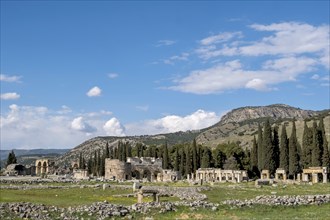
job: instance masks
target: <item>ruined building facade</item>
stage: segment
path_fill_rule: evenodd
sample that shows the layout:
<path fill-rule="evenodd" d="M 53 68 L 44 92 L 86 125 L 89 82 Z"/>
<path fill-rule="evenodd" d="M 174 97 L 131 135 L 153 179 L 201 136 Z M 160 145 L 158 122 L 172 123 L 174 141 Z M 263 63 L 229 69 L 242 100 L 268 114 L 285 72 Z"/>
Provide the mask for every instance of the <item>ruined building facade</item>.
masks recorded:
<path fill-rule="evenodd" d="M 128 157 L 126 162 L 117 159 L 113 159 L 107 158 L 105 161 L 105 179 L 118 180 L 127 180 L 136 179 L 140 180 L 144 179 L 150 181 L 171 181 L 181 179 L 181 177 L 178 172 L 167 170 L 162 170 L 162 159 L 158 158 L 148 157 L 140 157 L 142 158 L 134 157 Z"/>

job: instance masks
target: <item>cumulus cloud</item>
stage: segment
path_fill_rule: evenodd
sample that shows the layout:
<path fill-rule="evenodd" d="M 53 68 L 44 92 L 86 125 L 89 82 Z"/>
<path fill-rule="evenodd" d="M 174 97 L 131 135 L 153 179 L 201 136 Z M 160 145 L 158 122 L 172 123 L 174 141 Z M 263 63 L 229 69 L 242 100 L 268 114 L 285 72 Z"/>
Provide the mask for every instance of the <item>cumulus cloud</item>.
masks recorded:
<path fill-rule="evenodd" d="M 87 96 L 90 97 L 96 97 L 101 95 L 102 91 L 99 87 L 96 86 L 92 88 L 87 92 Z"/>
<path fill-rule="evenodd" d="M 73 120 L 71 123 L 71 128 L 75 130 L 87 133 L 91 133 L 96 131 L 96 128 L 95 128 L 90 125 L 85 121 L 84 121 L 83 117 L 78 117 L 74 119 Z"/>
<path fill-rule="evenodd" d="M 9 106 L 8 111 L 1 111 L 0 119 L 1 141 L 0 145 L 2 149 L 22 148 L 30 149 L 35 148 L 71 148 L 76 146 L 86 140 L 86 135 L 89 138 L 97 136 L 102 136 L 106 135 L 105 131 L 102 128 L 107 119 L 103 118 L 110 112 L 104 111 L 100 111 L 98 115 L 89 116 L 89 112 L 83 115 L 77 113 L 63 105 L 60 111 L 55 111 L 43 106 L 21 106 L 14 104 Z M 63 111 L 69 111 L 70 114 L 61 112 Z"/>
<path fill-rule="evenodd" d="M 117 118 L 113 117 L 104 124 L 103 128 L 105 131 L 107 135 L 112 136 L 125 136 L 125 129 L 124 127 Z"/>
<path fill-rule="evenodd" d="M 302 57 L 297 58 L 295 57 L 289 57 L 275 60 L 267 61 L 263 64 L 263 69 L 259 70 L 253 70 L 245 69 L 243 65 L 237 60 L 227 62 L 224 64 L 220 64 L 204 70 L 199 70 L 193 71 L 187 76 L 175 81 L 177 85 L 169 87 L 169 89 L 183 92 L 199 94 L 209 94 L 222 92 L 228 90 L 245 88 L 266 91 L 271 90 L 270 85 L 275 85 L 282 82 L 292 81 L 296 80 L 296 77 L 302 74 L 312 70 L 314 65 L 316 65 L 316 61 L 310 58 Z"/>
<path fill-rule="evenodd" d="M 292 81 L 296 81 L 301 75 L 317 71 L 322 71 L 321 67 L 329 69 L 329 37 L 329 25 L 324 25 L 314 26 L 309 24 L 296 22 L 283 22 L 266 25 L 260 24 L 255 24 L 248 26 L 254 31 L 263 33 L 262 37 L 253 41 L 249 40 L 237 40 L 243 38 L 243 32 L 226 32 L 216 35 L 212 35 L 199 41 L 199 45 L 195 52 L 203 61 L 207 68 L 190 71 L 187 75 L 173 81 L 174 85 L 167 88 L 174 90 L 189 93 L 202 94 L 220 93 L 228 90 L 241 89 L 252 89 L 260 91 L 267 91 L 276 90 L 275 85 L 285 82 Z M 241 62 L 251 56 L 256 57 L 246 65 Z M 227 59 L 235 55 L 235 60 L 225 62 L 221 60 L 229 60 Z M 319 74 L 310 77 L 315 80 Z"/>
<path fill-rule="evenodd" d="M 9 76 L 4 74 L 0 74 L 0 81 L 9 82 L 20 82 L 21 76 Z"/>
<path fill-rule="evenodd" d="M 0 95 L 1 100 L 12 100 L 19 99 L 20 97 L 20 95 L 14 92 L 12 93 L 4 93 Z"/>
<path fill-rule="evenodd" d="M 220 120 L 221 116 L 216 114 L 215 112 L 211 112 L 200 109 L 193 113 L 185 116 L 171 115 L 166 116 L 158 119 L 151 120 L 147 120 L 142 122 L 125 125 L 127 132 L 131 135 L 136 134 L 140 135 L 145 134 L 156 134 L 174 132 L 181 131 L 194 130 L 198 130 L 212 125 L 216 123 Z"/>

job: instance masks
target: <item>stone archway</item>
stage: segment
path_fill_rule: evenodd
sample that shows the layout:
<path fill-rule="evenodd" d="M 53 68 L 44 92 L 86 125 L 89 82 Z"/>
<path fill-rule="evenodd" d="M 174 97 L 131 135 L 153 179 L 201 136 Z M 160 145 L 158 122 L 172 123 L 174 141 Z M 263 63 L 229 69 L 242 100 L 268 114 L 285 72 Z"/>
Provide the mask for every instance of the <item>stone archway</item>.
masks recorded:
<path fill-rule="evenodd" d="M 42 167 L 42 174 L 47 173 L 47 171 L 48 165 L 46 161 L 44 161 Z"/>
<path fill-rule="evenodd" d="M 144 179 L 145 178 L 149 181 L 151 181 L 151 177 L 152 179 L 151 175 L 151 171 L 147 169 L 146 169 L 142 171 L 144 172 L 143 173 L 142 178 Z"/>
<path fill-rule="evenodd" d="M 40 160 L 38 163 L 37 161 L 36 170 L 36 174 L 39 175 L 41 174 L 41 165 L 42 167 Z"/>
<path fill-rule="evenodd" d="M 134 170 L 133 172 L 132 170 L 132 178 L 139 179 L 141 179 L 141 175 L 139 171 L 138 170 Z"/>

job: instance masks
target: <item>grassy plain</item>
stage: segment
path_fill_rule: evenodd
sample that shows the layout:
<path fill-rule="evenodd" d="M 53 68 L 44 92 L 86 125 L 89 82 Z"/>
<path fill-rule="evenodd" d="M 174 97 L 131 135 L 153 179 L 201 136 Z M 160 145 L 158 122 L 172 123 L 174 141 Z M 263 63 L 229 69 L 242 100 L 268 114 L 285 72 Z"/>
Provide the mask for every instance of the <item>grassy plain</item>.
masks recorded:
<path fill-rule="evenodd" d="M 330 203 L 318 206 L 314 205 L 291 207 L 278 206 L 274 207 L 262 205 L 258 205 L 250 207 L 234 208 L 227 205 L 222 205 L 222 202 L 229 199 L 251 199 L 261 195 L 271 195 L 276 193 L 276 195 L 296 195 L 319 194 L 326 194 L 330 193 L 330 184 L 298 185 L 279 185 L 275 187 L 271 186 L 264 186 L 261 188 L 256 188 L 253 183 L 249 183 L 233 184 L 226 183 L 222 184 L 216 184 L 207 191 L 203 191 L 208 197 L 208 201 L 221 204 L 216 212 L 209 209 L 191 209 L 188 207 L 179 207 L 176 212 L 170 212 L 159 214 L 159 210 L 154 210 L 150 213 L 146 214 L 132 214 L 135 219 L 143 219 L 151 216 L 155 219 L 251 219 L 330 219 Z M 0 202 L 30 202 L 61 207 L 66 207 L 90 204 L 94 202 L 105 201 L 116 204 L 129 205 L 136 203 L 136 198 L 124 196 L 132 193 L 131 189 L 109 188 L 104 191 L 100 188 L 82 188 L 78 187 L 67 189 L 33 189 L 23 190 L 1 189 L 0 194 Z M 172 183 L 165 185 L 179 187 L 184 186 L 189 186 L 185 183 Z M 175 201 L 179 198 L 167 197 L 162 197 L 160 201 Z M 152 185 L 163 185 L 165 184 L 149 184 Z M 146 202 L 151 201 L 146 198 Z M 117 195 L 125 195 L 120 197 Z"/>

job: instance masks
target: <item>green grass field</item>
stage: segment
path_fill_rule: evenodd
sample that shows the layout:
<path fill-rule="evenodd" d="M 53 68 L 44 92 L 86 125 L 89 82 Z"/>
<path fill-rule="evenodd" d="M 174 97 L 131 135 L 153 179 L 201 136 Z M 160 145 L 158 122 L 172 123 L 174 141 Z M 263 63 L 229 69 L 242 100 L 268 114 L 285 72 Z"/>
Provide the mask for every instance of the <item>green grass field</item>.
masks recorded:
<path fill-rule="evenodd" d="M 326 194 L 330 193 L 330 184 L 298 185 L 286 185 L 288 186 L 278 185 L 277 187 L 269 186 L 264 186 L 261 188 L 256 188 L 253 183 L 232 184 L 227 183 L 223 184 L 217 184 L 213 186 L 207 191 L 203 191 L 208 197 L 208 201 L 221 204 L 216 212 L 209 209 L 202 209 L 192 210 L 187 207 L 179 207 L 176 212 L 170 212 L 159 214 L 159 210 L 155 210 L 147 214 L 132 214 L 137 219 L 141 219 L 152 216 L 155 219 L 330 219 L 330 203 L 318 206 L 314 205 L 291 207 L 278 206 L 274 207 L 262 205 L 258 205 L 250 207 L 236 208 L 225 205 L 222 205 L 222 202 L 229 199 L 252 199 L 259 195 L 270 195 L 276 193 L 276 195 L 296 195 L 319 194 Z M 90 204 L 94 202 L 105 201 L 116 204 L 129 205 L 136 203 L 136 198 L 124 196 L 132 193 L 131 189 L 110 188 L 103 191 L 102 188 L 81 188 L 80 187 L 67 189 L 35 189 L 23 190 L 1 189 L 0 196 L 0 202 L 30 202 L 61 207 L 66 207 Z M 175 201 L 179 198 L 167 197 L 162 197 L 160 201 Z M 179 184 L 168 184 L 174 186 L 188 186 L 184 183 Z M 151 198 L 146 198 L 144 201 L 148 202 Z M 125 195 L 120 197 L 117 195 Z"/>

